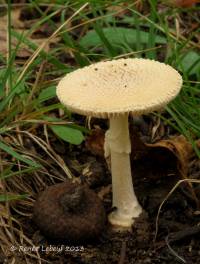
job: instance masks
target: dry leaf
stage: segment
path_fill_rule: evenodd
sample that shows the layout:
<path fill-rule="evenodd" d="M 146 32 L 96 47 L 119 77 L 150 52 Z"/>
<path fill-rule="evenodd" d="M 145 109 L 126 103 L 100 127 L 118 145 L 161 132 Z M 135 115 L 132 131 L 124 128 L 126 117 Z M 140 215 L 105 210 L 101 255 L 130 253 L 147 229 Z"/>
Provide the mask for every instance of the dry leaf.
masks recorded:
<path fill-rule="evenodd" d="M 0 46 L 0 53 L 4 54 L 7 53 L 8 43 L 7 43 L 8 25 L 7 15 L 0 17 L 0 41 L 1 45 Z M 13 9 L 11 13 L 11 24 L 13 29 L 23 29 L 24 27 L 24 25 L 22 21 L 21 22 L 19 18 L 20 16 L 20 10 L 18 9 Z M 12 40 L 12 46 L 15 47 L 17 43 L 17 41 Z"/>
<path fill-rule="evenodd" d="M 185 7 L 192 7 L 194 4 L 199 3 L 199 0 L 176 0 L 175 3 L 176 1 L 176 6 Z"/>
<path fill-rule="evenodd" d="M 11 12 L 11 23 L 12 27 L 16 32 L 20 34 L 26 35 L 28 36 L 26 38 L 30 41 L 38 46 L 39 46 L 44 43 L 44 42 L 47 38 L 46 34 L 41 32 L 41 37 L 39 38 L 35 38 L 34 33 L 36 32 L 32 32 L 31 35 L 27 35 L 27 32 L 28 32 L 27 25 L 26 21 L 21 21 L 20 18 L 21 9 L 17 8 L 19 9 L 13 9 Z M 7 54 L 8 49 L 7 36 L 8 32 L 7 19 L 7 15 L 0 17 L 0 44 L 1 42 L 0 49 L 0 53 L 5 54 Z M 21 43 L 19 49 L 17 53 L 17 56 L 23 58 L 29 57 L 34 51 L 26 45 L 22 43 Z M 49 50 L 50 44 L 55 43 L 56 43 L 61 39 L 57 37 L 53 39 L 45 46 L 43 50 L 46 52 L 50 51 Z M 13 37 L 12 37 L 11 41 L 12 47 L 14 50 L 19 40 Z M 45 30 L 45 26 L 43 26 L 44 30 Z M 32 26 L 31 22 L 30 25 Z"/>
<path fill-rule="evenodd" d="M 194 152 L 191 145 L 183 135 L 179 135 L 181 136 L 176 136 L 166 140 L 162 140 L 154 144 L 146 144 L 147 147 L 154 148 L 162 148 L 166 149 L 172 153 L 177 159 L 177 167 L 180 174 L 184 179 L 187 176 L 189 163 L 190 159 L 194 156 Z"/>
<path fill-rule="evenodd" d="M 100 128 L 96 128 L 91 132 L 90 136 L 87 137 L 85 143 L 86 147 L 93 155 L 97 156 L 104 157 L 104 142 L 105 132 Z"/>
<path fill-rule="evenodd" d="M 167 175 L 166 176 L 179 174 L 179 177 L 183 178 L 187 177 L 188 169 L 188 165 L 190 160 L 194 154 L 191 144 L 187 141 L 185 137 L 181 135 L 165 140 L 161 140 L 153 144 L 147 144 L 142 142 L 136 129 L 130 126 L 130 134 L 132 147 L 131 158 L 131 162 L 135 171 L 139 168 L 141 163 L 141 169 L 156 178 L 162 177 L 163 175 Z M 104 139 L 105 133 L 102 129 L 98 128 L 98 129 L 93 130 L 91 135 L 87 138 L 86 143 L 86 148 L 93 154 L 104 158 Z"/>
<path fill-rule="evenodd" d="M 178 0 L 172 1 L 174 0 L 170 0 L 166 1 L 163 2 L 166 2 L 174 6 L 186 8 L 192 7 L 194 5 L 200 2 L 199 0 Z"/>

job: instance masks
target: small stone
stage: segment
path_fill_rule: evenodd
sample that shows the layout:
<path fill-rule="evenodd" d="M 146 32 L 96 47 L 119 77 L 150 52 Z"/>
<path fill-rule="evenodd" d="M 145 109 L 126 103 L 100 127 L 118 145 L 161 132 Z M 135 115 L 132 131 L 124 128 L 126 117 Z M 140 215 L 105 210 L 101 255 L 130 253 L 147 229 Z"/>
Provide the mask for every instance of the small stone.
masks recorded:
<path fill-rule="evenodd" d="M 145 264 L 151 263 L 151 259 L 148 257 L 144 259 L 143 262 Z"/>

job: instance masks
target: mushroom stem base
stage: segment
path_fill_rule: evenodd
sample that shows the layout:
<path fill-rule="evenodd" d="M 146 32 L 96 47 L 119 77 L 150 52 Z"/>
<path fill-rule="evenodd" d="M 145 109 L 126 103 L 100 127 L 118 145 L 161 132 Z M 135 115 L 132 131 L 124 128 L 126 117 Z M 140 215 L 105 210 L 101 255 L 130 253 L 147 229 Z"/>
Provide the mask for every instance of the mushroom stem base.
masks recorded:
<path fill-rule="evenodd" d="M 109 214 L 108 219 L 111 224 L 112 224 L 115 229 L 120 230 L 130 230 L 132 225 L 134 224 L 135 218 L 139 217 L 139 216 L 142 212 L 142 210 L 140 206 L 136 206 L 135 208 L 132 208 L 132 213 L 131 215 L 131 211 L 129 215 L 121 214 L 121 213 L 117 211 L 113 211 L 113 212 Z M 133 216 L 134 214 L 134 218 Z"/>
<path fill-rule="evenodd" d="M 116 227 L 130 228 L 134 222 L 134 219 L 138 217 L 142 212 L 142 208 L 139 203 L 136 196 L 134 191 L 131 173 L 130 162 L 130 157 L 128 153 L 117 153 L 111 150 L 111 159 L 112 175 L 113 197 L 113 206 L 115 209 L 108 217 L 111 224 Z"/>

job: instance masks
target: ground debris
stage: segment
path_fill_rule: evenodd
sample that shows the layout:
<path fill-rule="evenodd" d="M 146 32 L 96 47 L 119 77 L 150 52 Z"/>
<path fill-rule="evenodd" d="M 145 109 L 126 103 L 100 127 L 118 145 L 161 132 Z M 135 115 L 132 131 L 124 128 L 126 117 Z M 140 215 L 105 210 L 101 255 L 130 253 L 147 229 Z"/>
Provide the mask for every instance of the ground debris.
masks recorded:
<path fill-rule="evenodd" d="M 198 235 L 200 232 L 200 225 L 194 225 L 196 226 L 189 227 L 183 230 L 177 232 L 171 233 L 168 235 L 168 238 L 169 242 L 173 242 L 181 240 L 185 238 L 187 238 L 191 236 Z"/>

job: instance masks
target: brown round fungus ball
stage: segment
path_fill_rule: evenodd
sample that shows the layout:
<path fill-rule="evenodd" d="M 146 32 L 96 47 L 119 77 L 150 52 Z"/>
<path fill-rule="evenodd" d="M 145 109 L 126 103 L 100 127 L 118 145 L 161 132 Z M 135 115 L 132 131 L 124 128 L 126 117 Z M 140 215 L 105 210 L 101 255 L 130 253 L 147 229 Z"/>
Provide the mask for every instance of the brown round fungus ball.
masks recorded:
<path fill-rule="evenodd" d="M 104 228 L 106 220 L 106 216 L 104 208 L 101 201 L 95 193 L 86 186 L 79 185 L 79 184 L 67 181 L 50 187 L 49 187 L 39 195 L 35 203 L 34 208 L 33 219 L 36 224 L 44 235 L 55 242 L 64 242 L 76 244 L 91 241 L 99 236 L 102 232 Z"/>

